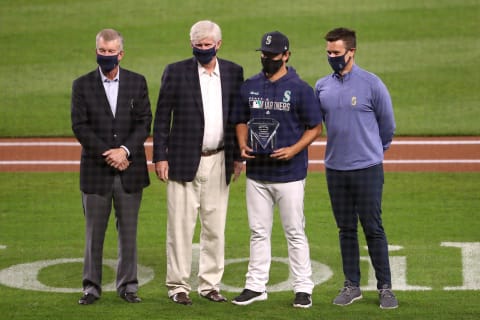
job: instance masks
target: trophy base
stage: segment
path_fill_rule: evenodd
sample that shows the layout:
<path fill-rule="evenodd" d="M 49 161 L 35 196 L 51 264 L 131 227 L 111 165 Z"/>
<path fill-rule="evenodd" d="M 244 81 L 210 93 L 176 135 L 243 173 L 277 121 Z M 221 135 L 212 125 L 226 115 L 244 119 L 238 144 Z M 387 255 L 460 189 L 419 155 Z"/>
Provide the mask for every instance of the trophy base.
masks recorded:
<path fill-rule="evenodd" d="M 249 155 L 258 156 L 268 156 L 272 154 L 273 152 L 274 151 L 270 149 L 268 150 L 261 150 L 249 151 L 248 153 Z"/>

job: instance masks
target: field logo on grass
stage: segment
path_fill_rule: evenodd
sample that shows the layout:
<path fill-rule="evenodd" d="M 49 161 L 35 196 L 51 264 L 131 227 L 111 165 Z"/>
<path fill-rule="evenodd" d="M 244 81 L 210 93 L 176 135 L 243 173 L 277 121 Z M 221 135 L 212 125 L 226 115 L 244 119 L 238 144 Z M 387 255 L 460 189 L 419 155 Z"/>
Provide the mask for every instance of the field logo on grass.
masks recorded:
<path fill-rule="evenodd" d="M 43 268 L 61 264 L 76 263 L 84 263 L 82 258 L 45 260 L 15 265 L 0 271 L 0 284 L 10 287 L 27 290 L 54 292 L 80 292 L 82 288 L 66 288 L 52 287 L 42 283 L 38 279 L 38 275 Z M 444 287 L 443 290 L 480 290 L 480 242 L 441 242 L 441 247 L 461 248 L 463 285 Z M 431 287 L 411 285 L 407 283 L 407 258 L 403 256 L 390 255 L 390 260 L 392 276 L 392 282 L 396 291 L 420 291 L 431 290 Z M 312 260 L 312 277 L 316 286 L 332 278 L 333 271 L 326 265 Z M 198 286 L 196 276 L 198 272 L 199 244 L 194 244 L 193 249 L 191 280 L 192 290 L 196 290 Z M 138 278 L 140 286 L 150 282 L 154 277 L 153 269 L 138 264 Z M 362 256 L 360 260 L 369 262 L 368 281 L 367 286 L 362 286 L 362 290 L 376 290 L 376 280 L 369 256 Z M 288 279 L 282 282 L 268 286 L 267 290 L 270 292 L 287 291 L 291 290 L 292 279 L 290 274 Z M 222 290 L 233 292 L 240 292 L 243 288 L 235 287 L 221 283 Z M 240 258 L 238 259 L 226 259 L 225 265 L 248 262 L 248 258 Z M 105 259 L 103 264 L 116 270 L 116 260 Z M 272 261 L 288 265 L 288 258 L 272 257 Z M 115 291 L 115 283 L 110 283 L 103 286 L 103 291 Z M 389 246 L 390 252 L 396 252 L 404 248 L 400 246 Z M 0 245 L 0 249 L 7 249 L 5 245 Z"/>
<path fill-rule="evenodd" d="M 333 274 L 332 270 L 326 265 L 313 260 L 311 261 L 312 269 L 312 280 L 315 285 L 321 284 L 331 278 Z M 194 244 L 193 250 L 192 269 L 190 280 L 192 286 L 192 290 L 196 290 L 198 286 L 198 281 L 197 277 L 198 271 L 199 249 L 199 244 Z M 290 291 L 294 279 L 290 273 L 289 276 L 285 281 L 267 286 L 267 291 L 271 292 Z M 241 292 L 244 288 L 230 286 L 221 282 L 221 289 L 230 292 Z M 249 258 L 240 258 L 236 259 L 225 259 L 225 268 L 230 264 L 241 263 L 249 261 Z M 288 267 L 288 258 L 272 257 L 272 262 L 285 263 Z"/>
<path fill-rule="evenodd" d="M 67 258 L 63 259 L 45 260 L 15 265 L 0 271 L 0 284 L 10 287 L 27 290 L 51 292 L 59 292 L 68 293 L 81 292 L 82 288 L 68 288 L 52 287 L 41 283 L 38 279 L 38 275 L 41 270 L 47 267 L 61 264 L 76 263 L 83 263 L 83 258 Z M 146 284 L 154 278 L 154 274 L 153 269 L 141 265 L 137 265 L 139 285 Z M 117 261 L 110 259 L 104 259 L 103 264 L 110 267 L 116 271 Z M 116 287 L 114 282 L 112 282 L 103 286 L 103 291 L 116 291 Z"/>

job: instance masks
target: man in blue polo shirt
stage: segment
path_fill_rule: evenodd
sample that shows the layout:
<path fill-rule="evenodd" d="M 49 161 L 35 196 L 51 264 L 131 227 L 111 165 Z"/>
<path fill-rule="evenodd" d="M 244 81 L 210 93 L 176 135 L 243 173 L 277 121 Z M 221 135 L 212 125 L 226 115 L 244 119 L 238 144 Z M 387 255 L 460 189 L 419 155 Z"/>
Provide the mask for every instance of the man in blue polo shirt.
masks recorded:
<path fill-rule="evenodd" d="M 337 305 L 347 305 L 363 297 L 360 290 L 360 260 L 357 228 L 359 219 L 364 231 L 372 264 L 375 270 L 381 308 L 389 309 L 398 307 L 398 302 L 391 289 L 391 275 L 388 252 L 388 245 L 381 218 L 381 205 L 384 179 L 383 164 L 384 153 L 390 146 L 395 130 L 395 123 L 391 99 L 387 88 L 377 76 L 358 67 L 354 61 L 356 49 L 356 32 L 345 28 L 336 28 L 326 34 L 328 61 L 335 73 L 318 80 L 315 87 L 315 93 L 321 105 L 321 110 L 327 131 L 327 146 L 325 156 L 326 177 L 333 212 L 339 231 L 339 236 L 345 281 L 343 288 L 333 302 Z"/>
<path fill-rule="evenodd" d="M 287 240 L 290 272 L 293 277 L 293 289 L 295 293 L 294 307 L 309 308 L 312 304 L 311 296 L 314 284 L 311 278 L 312 274 L 308 240 L 304 230 L 305 220 L 303 211 L 304 192 L 308 163 L 307 146 L 321 134 L 321 113 L 312 88 L 300 78 L 293 68 L 286 65 L 290 57 L 288 38 L 279 31 L 266 33 L 263 37 L 260 50 L 263 70 L 246 81 L 241 88 L 242 105 L 238 109 L 234 117 L 239 145 L 242 157 L 246 158 L 246 195 L 249 225 L 251 230 L 250 243 L 250 256 L 245 288 L 241 294 L 232 301 L 235 305 L 247 305 L 253 302 L 267 299 L 266 285 L 268 281 L 271 261 L 271 249 L 270 240 L 273 221 L 274 207 L 278 205 L 281 220 Z"/>

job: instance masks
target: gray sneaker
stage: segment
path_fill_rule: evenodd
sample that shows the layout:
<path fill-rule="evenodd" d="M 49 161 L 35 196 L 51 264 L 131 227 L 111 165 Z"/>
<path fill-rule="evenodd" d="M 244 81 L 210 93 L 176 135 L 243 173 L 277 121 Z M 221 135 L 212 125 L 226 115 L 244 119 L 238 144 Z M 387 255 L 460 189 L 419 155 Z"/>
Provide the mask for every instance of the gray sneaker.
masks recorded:
<path fill-rule="evenodd" d="M 344 286 L 341 290 L 337 297 L 334 299 L 333 304 L 343 306 L 349 305 L 350 304 L 357 300 L 361 299 L 362 298 L 362 294 L 360 288 L 356 286 L 353 286 L 350 282 L 346 281 Z"/>
<path fill-rule="evenodd" d="M 398 307 L 398 301 L 392 291 L 388 286 L 384 286 L 384 288 L 379 290 L 379 292 L 380 308 L 385 309 L 394 309 Z"/>

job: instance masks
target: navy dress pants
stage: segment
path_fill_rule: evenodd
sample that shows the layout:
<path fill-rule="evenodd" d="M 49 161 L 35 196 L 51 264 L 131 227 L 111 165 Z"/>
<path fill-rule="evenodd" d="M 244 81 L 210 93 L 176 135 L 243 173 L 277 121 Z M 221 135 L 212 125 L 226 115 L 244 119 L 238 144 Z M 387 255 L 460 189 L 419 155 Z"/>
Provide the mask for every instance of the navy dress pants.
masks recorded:
<path fill-rule="evenodd" d="M 360 257 L 357 227 L 359 219 L 365 236 L 371 261 L 374 268 L 377 281 L 377 288 L 381 288 L 385 285 L 391 288 L 391 275 L 388 252 L 388 245 L 381 218 L 382 209 L 381 208 L 384 179 L 383 165 L 379 164 L 365 169 L 345 171 L 326 169 L 326 178 L 333 212 L 339 232 L 339 239 L 345 279 L 351 282 L 355 286 L 360 286 Z"/>

